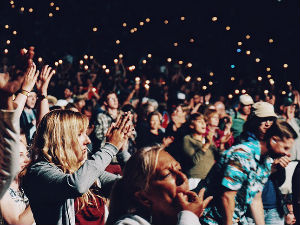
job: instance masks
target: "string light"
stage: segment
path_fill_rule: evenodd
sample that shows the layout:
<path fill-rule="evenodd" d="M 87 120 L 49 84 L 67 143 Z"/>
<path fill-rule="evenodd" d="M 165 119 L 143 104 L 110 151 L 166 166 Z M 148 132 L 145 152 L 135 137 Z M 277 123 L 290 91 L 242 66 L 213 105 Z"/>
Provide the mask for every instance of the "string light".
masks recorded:
<path fill-rule="evenodd" d="M 190 82 L 191 81 L 191 77 L 189 76 L 188 75 L 185 79 L 186 82 Z"/>
<path fill-rule="evenodd" d="M 271 74 L 268 74 L 267 77 L 269 79 L 272 77 Z"/>
<path fill-rule="evenodd" d="M 179 19 L 182 21 L 186 20 L 185 19 L 185 17 L 183 16 Z"/>
<path fill-rule="evenodd" d="M 251 36 L 248 34 L 246 35 L 246 39 L 250 39 Z"/>
<path fill-rule="evenodd" d="M 116 40 L 116 43 L 117 45 L 120 44 L 120 40 Z"/>
<path fill-rule="evenodd" d="M 287 85 L 290 86 L 291 84 L 291 82 L 289 81 L 287 81 Z"/>
<path fill-rule="evenodd" d="M 110 70 L 109 69 L 105 69 L 105 73 L 108 74 L 110 73 Z"/>
<path fill-rule="evenodd" d="M 207 83 L 211 86 L 214 84 L 212 83 L 214 82 L 210 81 Z"/>
<path fill-rule="evenodd" d="M 247 55 L 250 55 L 251 53 L 250 49 L 249 51 L 248 49 L 246 52 Z"/>
<path fill-rule="evenodd" d="M 33 12 L 33 8 L 29 8 L 28 12 L 29 11 L 31 14 Z"/>
<path fill-rule="evenodd" d="M 168 20 L 164 20 L 164 24 L 168 24 Z"/>
<path fill-rule="evenodd" d="M 49 17 L 53 17 L 53 13 L 49 13 Z"/>
<path fill-rule="evenodd" d="M 262 81 L 262 77 L 260 76 L 259 75 L 257 79 L 259 80 L 257 81 Z"/>
<path fill-rule="evenodd" d="M 79 61 L 80 65 L 83 65 L 84 61 L 83 63 L 83 60 L 81 60 Z"/>
<path fill-rule="evenodd" d="M 244 89 L 242 89 L 241 93 L 244 94 L 246 93 L 246 90 Z"/>
<path fill-rule="evenodd" d="M 93 29 L 93 32 L 97 32 L 98 28 L 97 27 L 93 27 L 92 31 Z"/>
<path fill-rule="evenodd" d="M 139 24 L 141 26 L 145 25 L 143 24 L 145 23 L 141 21 Z"/>
<path fill-rule="evenodd" d="M 260 58 L 256 58 L 255 60 L 257 63 L 260 62 Z"/>
<path fill-rule="evenodd" d="M 235 94 L 239 94 L 240 92 L 237 88 L 235 91 Z"/>
<path fill-rule="evenodd" d="M 267 67 L 266 70 L 267 71 L 269 72 L 271 69 L 272 68 Z"/>
<path fill-rule="evenodd" d="M 62 62 L 64 61 L 60 59 L 58 62 L 60 64 L 64 63 Z"/>
<path fill-rule="evenodd" d="M 204 90 L 208 89 L 206 88 L 208 87 L 204 85 L 202 88 Z"/>
<path fill-rule="evenodd" d="M 12 33 L 14 34 L 12 35 L 16 35 L 17 33 L 18 32 L 14 30 Z"/>
<path fill-rule="evenodd" d="M 87 66 L 89 65 L 85 65 L 84 67 L 84 71 L 85 69 L 87 71 L 89 67 Z"/>
<path fill-rule="evenodd" d="M 171 63 L 170 62 L 173 60 L 171 58 L 167 58 L 167 62 Z"/>
<path fill-rule="evenodd" d="M 270 92 L 268 90 L 264 90 L 264 93 L 267 94 Z"/>
<path fill-rule="evenodd" d="M 84 59 L 88 60 L 86 59 L 88 59 L 88 55 L 84 55 Z"/>
<path fill-rule="evenodd" d="M 192 37 L 189 41 L 190 43 L 194 43 L 194 39 Z"/>
<path fill-rule="evenodd" d="M 286 91 L 282 91 L 282 95 L 285 95 L 286 93 Z"/>
<path fill-rule="evenodd" d="M 241 46 L 242 44 L 242 42 L 240 40 L 238 43 L 238 46 Z"/>
<path fill-rule="evenodd" d="M 212 72 L 209 73 L 210 76 L 214 76 L 214 73 Z"/>
<path fill-rule="evenodd" d="M 189 68 L 191 68 L 192 67 L 192 63 L 188 63 L 187 66 Z"/>
<path fill-rule="evenodd" d="M 7 40 L 6 43 L 8 45 L 12 42 L 9 40 Z"/>
<path fill-rule="evenodd" d="M 140 83 L 140 77 L 136 77 L 135 80 L 136 83 Z"/>
<path fill-rule="evenodd" d="M 269 40 L 269 43 L 273 43 L 274 41 L 271 37 Z"/>
<path fill-rule="evenodd" d="M 284 69 L 285 68 L 288 68 L 288 64 L 283 64 Z"/>
<path fill-rule="evenodd" d="M 38 63 L 39 61 L 41 63 L 43 60 L 40 56 L 38 59 Z"/>
<path fill-rule="evenodd" d="M 104 69 L 106 69 L 106 65 L 102 65 L 102 69 L 106 70 Z"/>
<path fill-rule="evenodd" d="M 7 54 L 8 53 L 8 49 L 4 49 L 4 54 Z"/>
<path fill-rule="evenodd" d="M 54 6 L 54 2 L 51 2 L 50 5 L 52 8 Z"/>
<path fill-rule="evenodd" d="M 197 81 L 199 82 L 203 79 L 201 77 L 197 77 Z"/>
<path fill-rule="evenodd" d="M 232 93 L 231 95 L 230 93 L 228 96 L 229 99 L 232 99 L 233 97 Z"/>
<path fill-rule="evenodd" d="M 58 7 L 55 8 L 57 12 L 58 11 L 61 9 Z"/>
<path fill-rule="evenodd" d="M 173 47 L 177 47 L 178 45 L 178 43 L 176 41 L 173 45 L 175 46 Z"/>
<path fill-rule="evenodd" d="M 182 65 L 183 63 L 183 61 L 181 60 L 177 62 L 179 63 L 178 64 Z"/>
<path fill-rule="evenodd" d="M 119 54 L 119 58 L 122 59 L 123 58 L 123 54 Z"/>
<path fill-rule="evenodd" d="M 128 26 L 127 25 L 125 22 L 121 25 L 124 27 Z"/>
<path fill-rule="evenodd" d="M 145 64 L 147 63 L 147 60 L 142 60 L 142 63 Z"/>
<path fill-rule="evenodd" d="M 5 25 L 5 27 L 4 25 L 5 29 L 9 29 L 9 25 Z"/>
<path fill-rule="evenodd" d="M 226 26 L 225 30 L 226 29 L 228 31 L 232 28 L 230 26 Z"/>
<path fill-rule="evenodd" d="M 270 79 L 269 82 L 271 85 L 275 85 L 273 84 L 275 83 L 273 79 Z"/>
<path fill-rule="evenodd" d="M 117 64 L 118 63 L 118 59 L 114 59 L 114 63 Z"/>
<path fill-rule="evenodd" d="M 148 80 L 147 79 L 145 83 L 147 84 L 150 84 L 150 81 Z"/>
<path fill-rule="evenodd" d="M 20 10 L 22 12 L 24 12 L 25 8 L 23 7 L 21 7 Z"/>
<path fill-rule="evenodd" d="M 148 24 L 150 22 L 150 18 L 146 18 L 145 22 L 146 21 Z"/>
<path fill-rule="evenodd" d="M 147 57 L 150 58 L 152 57 L 152 54 L 148 54 Z"/>
<path fill-rule="evenodd" d="M 215 22 L 216 22 L 218 18 L 216 17 L 212 17 L 212 21 Z"/>
<path fill-rule="evenodd" d="M 90 58 L 91 60 L 94 59 L 94 56 L 91 55 Z"/>
<path fill-rule="evenodd" d="M 236 80 L 234 79 L 236 78 L 232 76 L 230 79 L 232 81 Z"/>
<path fill-rule="evenodd" d="M 10 3 L 12 6 L 14 3 L 14 1 L 11 0 Z"/>
<path fill-rule="evenodd" d="M 145 84 L 144 86 L 147 91 L 150 87 L 150 85 L 149 84 Z"/>
<path fill-rule="evenodd" d="M 57 62 L 54 63 L 56 67 L 60 64 Z"/>

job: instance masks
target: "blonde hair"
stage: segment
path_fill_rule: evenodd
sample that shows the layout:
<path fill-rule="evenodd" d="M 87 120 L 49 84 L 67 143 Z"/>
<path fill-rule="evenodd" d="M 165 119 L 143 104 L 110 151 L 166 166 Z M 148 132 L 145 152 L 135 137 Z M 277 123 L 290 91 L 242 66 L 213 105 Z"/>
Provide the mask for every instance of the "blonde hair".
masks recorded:
<path fill-rule="evenodd" d="M 113 224 L 123 215 L 130 213 L 134 213 L 138 210 L 144 210 L 143 214 L 148 212 L 143 205 L 135 198 L 135 193 L 142 190 L 146 190 L 149 188 L 150 180 L 155 172 L 157 166 L 159 153 L 164 148 L 156 144 L 156 146 L 148 147 L 142 149 L 133 154 L 126 164 L 125 169 L 124 167 L 123 177 L 115 183 L 114 187 L 111 194 L 111 199 L 109 209 L 110 213 L 106 224 Z"/>
<path fill-rule="evenodd" d="M 77 157 L 76 152 L 80 151 L 80 148 L 78 140 L 78 135 L 85 131 L 87 129 L 89 122 L 87 117 L 81 113 L 68 110 L 62 110 L 54 110 L 45 115 L 39 125 L 38 125 L 31 149 L 33 156 L 32 158 L 34 162 L 41 159 L 44 159 L 60 168 L 65 174 L 71 174 L 78 170 L 79 168 L 85 161 L 79 162 Z M 82 209 L 88 204 L 97 203 L 94 194 L 90 190 L 79 198 L 78 199 L 78 208 Z"/>

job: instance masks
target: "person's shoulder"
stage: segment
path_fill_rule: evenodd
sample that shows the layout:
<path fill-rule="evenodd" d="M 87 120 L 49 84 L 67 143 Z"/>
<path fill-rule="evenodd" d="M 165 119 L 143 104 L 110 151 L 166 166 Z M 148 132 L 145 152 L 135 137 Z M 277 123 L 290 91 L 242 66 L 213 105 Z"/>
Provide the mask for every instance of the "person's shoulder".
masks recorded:
<path fill-rule="evenodd" d="M 150 225 L 150 223 L 146 220 L 138 215 L 129 214 L 122 217 L 122 218 L 115 223 L 115 225 Z"/>
<path fill-rule="evenodd" d="M 225 153 L 228 158 L 236 158 L 247 159 L 251 159 L 252 155 L 252 150 L 247 144 L 243 143 L 242 143 L 234 146 L 227 150 Z"/>

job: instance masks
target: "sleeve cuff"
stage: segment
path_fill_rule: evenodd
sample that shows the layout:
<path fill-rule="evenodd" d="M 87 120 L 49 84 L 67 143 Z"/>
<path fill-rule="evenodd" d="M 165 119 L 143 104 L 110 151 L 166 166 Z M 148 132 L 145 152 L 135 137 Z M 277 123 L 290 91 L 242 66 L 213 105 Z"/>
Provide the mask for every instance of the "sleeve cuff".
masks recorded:
<path fill-rule="evenodd" d="M 187 210 L 186 210 L 179 212 L 177 216 L 178 216 L 178 223 L 176 224 L 181 225 L 200 225 L 200 222 L 198 216 L 192 212 Z"/>
<path fill-rule="evenodd" d="M 112 157 L 116 155 L 118 152 L 119 151 L 117 147 L 114 145 L 108 142 L 106 142 L 104 146 L 103 146 Z"/>

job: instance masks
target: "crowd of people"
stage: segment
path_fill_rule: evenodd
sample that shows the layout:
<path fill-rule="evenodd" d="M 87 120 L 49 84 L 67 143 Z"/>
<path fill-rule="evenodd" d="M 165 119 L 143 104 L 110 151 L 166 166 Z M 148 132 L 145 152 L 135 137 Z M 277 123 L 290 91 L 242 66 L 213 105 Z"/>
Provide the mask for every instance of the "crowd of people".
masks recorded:
<path fill-rule="evenodd" d="M 68 65 L 56 71 L 48 65 L 35 64 L 34 47 L 22 50 L 13 64 L 3 66 L 0 76 L 0 127 L 1 131 L 0 142 L 1 165 L 0 188 L 0 224 L 65 224 L 69 225 L 90 224 L 130 224 L 134 225 L 165 224 L 195 225 L 200 224 L 271 224 L 300 224 L 300 116 L 300 93 L 291 87 L 289 94 L 277 96 L 274 92 L 256 95 L 244 93 L 231 100 L 215 95 L 214 91 L 202 92 L 196 83 L 185 81 L 180 71 L 153 77 L 150 81 L 146 76 L 132 78 L 126 72 L 126 68 L 121 59 L 115 66 L 115 73 L 103 76 L 95 70 L 85 71 L 76 71 L 76 78 L 70 79 L 73 67 Z"/>

